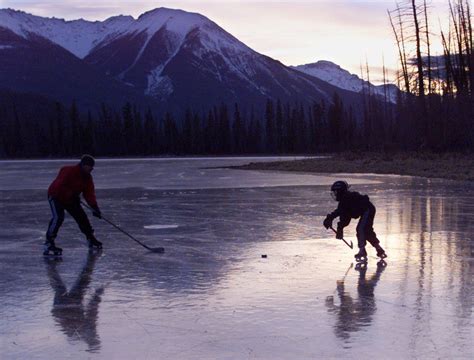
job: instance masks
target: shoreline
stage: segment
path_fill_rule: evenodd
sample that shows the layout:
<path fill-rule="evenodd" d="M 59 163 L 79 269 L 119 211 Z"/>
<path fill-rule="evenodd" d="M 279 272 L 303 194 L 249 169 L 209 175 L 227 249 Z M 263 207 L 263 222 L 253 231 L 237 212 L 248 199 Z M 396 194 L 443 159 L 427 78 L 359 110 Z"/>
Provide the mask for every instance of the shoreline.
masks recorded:
<path fill-rule="evenodd" d="M 329 173 L 333 174 L 340 173 L 392 175 L 413 176 L 464 181 L 474 181 L 474 154 L 468 154 L 450 153 L 444 154 L 422 153 L 397 153 L 393 154 L 377 153 L 343 153 L 322 157 L 288 161 L 250 163 L 246 165 L 228 167 L 233 169 L 248 170 L 266 170 L 313 173 Z"/>

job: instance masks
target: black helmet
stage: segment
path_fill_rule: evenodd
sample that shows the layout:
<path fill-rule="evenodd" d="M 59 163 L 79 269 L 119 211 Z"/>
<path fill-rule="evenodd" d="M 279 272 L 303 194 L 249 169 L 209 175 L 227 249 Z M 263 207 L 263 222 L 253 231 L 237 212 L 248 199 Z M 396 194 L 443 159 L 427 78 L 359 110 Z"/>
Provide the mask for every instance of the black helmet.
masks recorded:
<path fill-rule="evenodd" d="M 95 160 L 91 155 L 85 154 L 81 157 L 80 164 L 83 165 L 87 165 L 93 167 L 94 167 L 95 163 Z"/>
<path fill-rule="evenodd" d="M 343 194 L 348 191 L 349 187 L 350 187 L 348 183 L 345 181 L 340 180 L 333 183 L 331 187 L 331 195 L 335 201 L 340 201 Z"/>

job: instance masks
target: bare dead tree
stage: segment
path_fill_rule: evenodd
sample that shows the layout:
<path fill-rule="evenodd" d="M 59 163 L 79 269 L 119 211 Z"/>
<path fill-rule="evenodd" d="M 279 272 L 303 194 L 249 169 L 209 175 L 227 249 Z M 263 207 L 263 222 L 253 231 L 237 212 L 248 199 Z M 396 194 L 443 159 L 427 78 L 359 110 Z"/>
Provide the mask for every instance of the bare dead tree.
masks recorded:
<path fill-rule="evenodd" d="M 420 32 L 421 34 L 420 26 L 418 18 L 418 9 L 416 4 L 416 0 L 411 0 L 412 9 L 413 23 L 415 27 L 416 49 L 416 60 L 418 75 L 418 94 L 422 103 L 425 95 L 424 86 L 424 79 L 423 64 L 423 60 L 421 52 L 421 37 Z"/>
<path fill-rule="evenodd" d="M 450 47 L 450 39 L 451 37 L 449 33 L 447 40 L 444 31 L 441 31 L 441 36 L 443 48 L 444 56 L 445 83 L 443 87 L 443 93 L 446 95 L 453 94 L 454 90 L 454 84 L 456 83 L 455 78 L 456 76 L 454 72 L 454 68 L 452 63 L 452 59 Z"/>
<path fill-rule="evenodd" d="M 453 4 L 450 0 L 449 5 L 451 15 L 452 23 L 452 27 L 455 33 L 453 34 L 455 42 L 457 48 L 455 52 L 456 56 L 456 67 L 453 69 L 456 71 L 456 75 L 454 78 L 456 85 L 457 91 L 461 93 L 464 92 L 463 80 L 464 64 L 464 58 L 462 54 L 462 44 L 460 26 L 460 22 L 458 17 L 459 15 L 455 8 L 457 4 Z"/>
<path fill-rule="evenodd" d="M 431 46 L 430 37 L 429 26 L 427 6 L 426 0 L 424 0 L 423 5 L 424 11 L 425 29 L 425 33 L 427 52 L 427 64 L 428 86 L 428 94 L 431 94 L 432 90 L 432 75 L 431 70 L 432 72 L 431 57 Z"/>
<path fill-rule="evenodd" d="M 468 41 L 467 41 L 468 57 L 469 71 L 470 89 L 470 93 L 471 99 L 474 98 L 474 52 L 473 54 L 474 46 L 473 38 L 472 19 L 469 1 L 466 1 L 466 5 L 467 25 L 467 36 Z M 474 103 L 473 106 L 474 108 Z"/>
<path fill-rule="evenodd" d="M 398 5 L 396 10 L 395 10 L 397 22 L 397 27 L 396 27 L 392 16 L 392 12 L 388 11 L 388 14 L 397 45 L 399 56 L 401 68 L 401 75 L 400 75 L 403 79 L 405 92 L 410 93 L 411 91 L 410 83 L 408 73 L 406 53 L 405 44 L 404 32 L 403 30 L 404 28 L 402 19 L 401 10 Z"/>

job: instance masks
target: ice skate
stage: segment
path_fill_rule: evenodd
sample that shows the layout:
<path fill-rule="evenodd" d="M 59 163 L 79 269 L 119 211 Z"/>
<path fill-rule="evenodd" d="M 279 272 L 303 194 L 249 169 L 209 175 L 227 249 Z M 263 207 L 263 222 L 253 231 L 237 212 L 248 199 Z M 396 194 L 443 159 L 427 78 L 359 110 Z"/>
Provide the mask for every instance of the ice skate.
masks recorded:
<path fill-rule="evenodd" d="M 101 250 L 102 248 L 102 243 L 96 239 L 94 235 L 90 234 L 87 239 L 88 241 L 89 250 Z"/>
<path fill-rule="evenodd" d="M 356 262 L 361 263 L 366 263 L 367 261 L 367 253 L 365 249 L 366 248 L 360 248 L 359 252 L 354 256 L 356 261 Z"/>
<path fill-rule="evenodd" d="M 379 257 L 381 259 L 385 259 L 387 256 L 384 249 L 380 246 L 377 246 L 376 249 L 377 253 L 377 257 Z"/>
<path fill-rule="evenodd" d="M 54 240 L 47 240 L 44 244 L 43 256 L 61 256 L 62 254 L 62 248 L 56 247 L 55 244 Z"/>

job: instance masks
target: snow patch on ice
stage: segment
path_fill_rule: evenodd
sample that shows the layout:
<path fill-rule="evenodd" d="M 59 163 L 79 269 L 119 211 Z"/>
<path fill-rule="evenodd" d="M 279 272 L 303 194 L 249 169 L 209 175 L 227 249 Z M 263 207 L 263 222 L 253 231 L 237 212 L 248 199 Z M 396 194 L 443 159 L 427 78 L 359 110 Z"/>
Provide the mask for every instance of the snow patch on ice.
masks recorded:
<path fill-rule="evenodd" d="M 143 227 L 146 229 L 174 229 L 179 227 L 179 225 L 147 225 Z"/>

